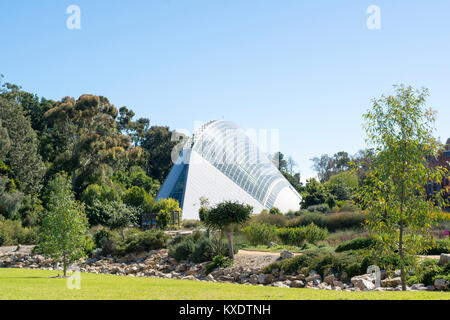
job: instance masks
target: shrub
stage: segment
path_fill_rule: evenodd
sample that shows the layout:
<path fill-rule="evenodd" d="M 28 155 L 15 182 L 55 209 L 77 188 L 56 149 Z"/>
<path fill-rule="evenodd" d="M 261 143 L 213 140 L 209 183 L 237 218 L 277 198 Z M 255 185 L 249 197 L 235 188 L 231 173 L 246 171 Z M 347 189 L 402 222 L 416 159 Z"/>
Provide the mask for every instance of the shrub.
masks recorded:
<path fill-rule="evenodd" d="M 425 285 L 432 285 L 436 279 L 445 279 L 450 281 L 450 262 L 443 266 L 438 266 L 436 260 L 432 259 L 425 259 L 419 263 L 415 271 L 414 275 L 410 276 L 407 280 L 408 284 L 418 283 L 422 283 Z"/>
<path fill-rule="evenodd" d="M 339 230 L 352 229 L 361 228 L 365 220 L 364 214 L 357 212 L 343 212 L 328 214 L 324 214 L 317 212 L 307 212 L 302 214 L 297 218 L 291 219 L 287 226 L 293 227 L 304 226 L 314 223 L 317 227 L 325 228 L 329 231 L 332 232 Z"/>
<path fill-rule="evenodd" d="M 219 237 L 213 237 L 215 236 L 208 237 L 205 232 L 196 231 L 191 234 L 186 236 L 176 236 L 170 243 L 169 255 L 179 261 L 183 260 L 198 263 L 209 261 L 211 261 L 215 256 L 220 255 L 228 256 L 229 252 L 228 245 L 225 240 Z M 235 246 L 234 253 L 237 253 L 239 247 Z"/>
<path fill-rule="evenodd" d="M 316 244 L 317 242 L 322 241 L 326 239 L 328 235 L 328 231 L 325 229 L 319 227 L 312 223 L 305 227 L 304 228 L 304 232 L 306 241 L 312 244 Z"/>
<path fill-rule="evenodd" d="M 183 228 L 186 229 L 196 229 L 200 227 L 201 226 L 201 222 L 197 220 L 183 220 L 182 223 Z"/>
<path fill-rule="evenodd" d="M 205 273 L 208 274 L 214 270 L 216 268 L 226 268 L 232 265 L 233 264 L 233 260 L 228 257 L 222 255 L 218 255 L 213 258 L 213 261 L 206 266 Z"/>
<path fill-rule="evenodd" d="M 302 227 L 297 227 L 299 228 L 281 228 L 277 230 L 277 235 L 281 242 L 285 245 L 301 246 L 304 244 L 305 238 L 305 233 Z"/>
<path fill-rule="evenodd" d="M 305 226 L 310 224 L 313 223 L 317 226 L 322 228 L 326 227 L 325 216 L 324 214 L 316 212 L 306 212 L 302 214 L 297 218 L 293 219 L 292 220 L 288 225 L 290 227 L 296 227 Z"/>
<path fill-rule="evenodd" d="M 424 251 L 423 254 L 428 255 L 439 255 L 443 253 L 450 253 L 450 239 L 439 239 L 435 241 L 435 245 L 430 249 Z"/>
<path fill-rule="evenodd" d="M 269 214 L 278 215 L 282 215 L 284 214 L 280 211 L 281 210 L 275 207 L 273 207 L 269 210 Z"/>
<path fill-rule="evenodd" d="M 199 263 L 207 261 L 211 261 L 216 254 L 217 253 L 214 246 L 213 245 L 211 240 L 207 237 L 203 237 L 195 244 L 194 249 L 194 250 L 191 255 L 187 260 L 189 260 L 195 263 Z M 226 252 L 227 248 L 225 246 L 225 250 L 222 250 L 220 253 Z"/>
<path fill-rule="evenodd" d="M 357 238 L 352 240 L 344 242 L 337 246 L 335 250 L 337 252 L 341 252 L 351 250 L 356 250 L 369 248 L 375 244 L 375 240 L 372 238 Z"/>
<path fill-rule="evenodd" d="M 359 212 L 340 212 L 338 213 L 330 214 L 326 216 L 325 221 L 325 227 L 331 232 L 338 230 L 352 229 L 357 228 L 361 228 L 366 219 L 365 215 Z"/>
<path fill-rule="evenodd" d="M 313 205 L 308 207 L 307 210 L 309 212 L 315 212 L 326 213 L 330 212 L 330 209 L 328 205 L 326 204 L 320 204 L 318 205 Z"/>
<path fill-rule="evenodd" d="M 30 245 L 37 244 L 39 239 L 39 234 L 37 228 L 32 228 L 22 227 L 20 221 L 6 220 L 0 222 L 0 239 L 1 245 L 8 246 L 12 246 L 21 244 L 24 245 Z"/>
<path fill-rule="evenodd" d="M 149 231 L 135 233 L 127 237 L 124 243 L 121 243 L 119 248 L 117 248 L 117 253 L 121 254 L 128 253 L 135 253 L 152 250 L 166 248 L 169 236 L 162 231 L 148 230 Z"/>
<path fill-rule="evenodd" d="M 282 243 L 286 245 L 302 246 L 304 243 L 306 241 L 313 244 L 317 243 L 319 241 L 325 240 L 329 232 L 325 229 L 320 228 L 315 225 L 311 223 L 307 226 L 303 227 L 291 228 L 281 228 L 277 230 L 277 234 Z"/>
<path fill-rule="evenodd" d="M 3 246 L 3 245 L 6 241 L 6 237 L 3 231 L 1 229 L 0 231 L 0 247 Z"/>
<path fill-rule="evenodd" d="M 349 279 L 354 276 L 362 274 L 366 272 L 369 261 L 361 255 L 355 254 L 353 252 L 335 253 L 328 249 L 312 249 L 306 251 L 301 255 L 292 258 L 279 261 L 273 263 L 266 268 L 265 272 L 272 272 L 272 270 L 277 269 L 281 270 L 289 274 L 294 274 L 303 269 L 307 272 L 314 270 L 323 276 L 324 273 L 329 269 L 334 273 L 347 273 L 348 280 Z"/>
<path fill-rule="evenodd" d="M 276 226 L 263 223 L 264 224 L 254 224 L 247 227 L 241 230 L 246 236 L 251 245 L 268 245 L 275 240 L 277 235 Z"/>
<path fill-rule="evenodd" d="M 343 201 L 337 205 L 339 206 L 338 212 L 356 212 L 360 210 L 351 200 L 346 200 L 348 201 Z"/>
<path fill-rule="evenodd" d="M 277 227 L 284 227 L 287 225 L 288 219 L 282 215 L 279 215 L 262 213 L 261 214 L 252 216 L 250 223 L 249 221 L 250 226 L 252 224 L 263 224 L 274 225 Z"/>
<path fill-rule="evenodd" d="M 169 250 L 169 256 L 170 256 L 176 259 L 177 261 L 190 260 L 193 253 L 195 249 L 195 243 L 190 239 L 185 240 L 187 241 L 183 241 L 174 247 Z"/>
<path fill-rule="evenodd" d="M 363 237 L 367 237 L 369 236 L 368 232 L 363 230 L 364 229 L 351 229 L 347 230 L 339 230 L 335 232 L 329 234 L 329 235 L 326 240 L 327 244 L 330 246 L 335 247 L 344 242 L 352 240 L 356 238 Z"/>

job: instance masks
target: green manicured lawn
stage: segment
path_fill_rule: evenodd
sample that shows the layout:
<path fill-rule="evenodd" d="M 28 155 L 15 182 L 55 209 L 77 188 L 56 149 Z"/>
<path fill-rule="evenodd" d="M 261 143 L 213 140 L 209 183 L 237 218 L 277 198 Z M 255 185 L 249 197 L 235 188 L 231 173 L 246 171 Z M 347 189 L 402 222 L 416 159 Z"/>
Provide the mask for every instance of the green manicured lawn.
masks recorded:
<path fill-rule="evenodd" d="M 59 274 L 55 271 L 16 269 L 0 269 L 0 299 L 80 299 L 84 300 L 107 299 L 143 299 L 154 300 L 158 299 L 167 300 L 171 299 L 182 300 L 197 299 L 201 300 L 212 299 L 222 300 L 245 299 L 251 300 L 276 299 L 298 299 L 302 300 L 321 299 L 441 299 L 450 300 L 450 293 L 432 292 L 342 292 L 308 289 L 282 288 L 216 283 L 182 280 L 125 277 L 108 275 L 90 274 L 81 274 L 81 289 L 69 290 L 66 285 L 67 279 L 59 278 L 50 278 Z"/>

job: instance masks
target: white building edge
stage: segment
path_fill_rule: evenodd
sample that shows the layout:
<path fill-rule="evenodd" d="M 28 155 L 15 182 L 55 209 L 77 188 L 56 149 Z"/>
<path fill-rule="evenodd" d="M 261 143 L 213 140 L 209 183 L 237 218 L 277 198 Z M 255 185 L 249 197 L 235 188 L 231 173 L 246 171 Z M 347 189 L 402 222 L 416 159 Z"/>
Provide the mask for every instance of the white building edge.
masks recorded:
<path fill-rule="evenodd" d="M 299 209 L 301 197 L 270 160 L 267 155 L 263 154 L 244 132 L 233 123 L 229 121 L 220 120 L 209 122 L 196 131 L 194 135 L 187 141 L 177 160 L 161 188 L 156 200 L 162 199 L 173 198 L 179 201 L 183 219 L 199 219 L 200 198 L 207 198 L 211 206 L 227 200 L 237 201 L 251 205 L 254 209 L 253 213 L 258 213 L 265 209 L 276 207 L 283 212 Z"/>

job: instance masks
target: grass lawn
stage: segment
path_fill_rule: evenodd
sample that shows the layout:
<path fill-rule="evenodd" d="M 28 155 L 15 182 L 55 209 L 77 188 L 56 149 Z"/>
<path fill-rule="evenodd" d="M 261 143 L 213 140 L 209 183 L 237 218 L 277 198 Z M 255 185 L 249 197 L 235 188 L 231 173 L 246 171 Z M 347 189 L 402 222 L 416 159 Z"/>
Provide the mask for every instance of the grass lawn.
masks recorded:
<path fill-rule="evenodd" d="M 59 274 L 55 271 L 18 269 L 0 269 L 0 300 L 13 299 L 19 300 L 31 299 L 62 300 L 60 299 L 81 300 L 112 299 L 181 300 L 197 299 L 202 300 L 236 300 L 240 299 L 251 300 L 271 300 L 279 299 L 294 300 L 345 299 L 399 299 L 403 300 L 412 299 L 419 299 L 450 300 L 450 293 L 432 292 L 343 292 L 309 289 L 283 288 L 268 287 L 180 280 L 128 277 L 94 274 L 81 274 L 81 289 L 69 290 L 66 285 L 67 279 L 57 278 L 51 278 Z"/>

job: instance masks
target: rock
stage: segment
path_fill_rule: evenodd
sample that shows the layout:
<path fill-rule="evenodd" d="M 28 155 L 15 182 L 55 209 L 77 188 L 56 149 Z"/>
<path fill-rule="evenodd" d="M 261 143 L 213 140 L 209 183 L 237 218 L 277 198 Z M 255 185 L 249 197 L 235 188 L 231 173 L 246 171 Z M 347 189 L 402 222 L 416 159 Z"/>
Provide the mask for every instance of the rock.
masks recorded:
<path fill-rule="evenodd" d="M 416 284 L 413 284 L 411 287 L 412 290 L 423 290 L 425 288 L 424 284 L 420 283 Z"/>
<path fill-rule="evenodd" d="M 288 259 L 293 257 L 294 256 L 293 253 L 290 252 L 286 250 L 287 251 L 284 251 L 280 253 L 280 257 L 283 259 Z"/>
<path fill-rule="evenodd" d="M 252 284 L 258 284 L 258 276 L 254 274 L 252 274 L 249 278 L 249 282 Z"/>
<path fill-rule="evenodd" d="M 221 281 L 228 282 L 232 282 L 234 281 L 234 277 L 225 275 L 223 275 L 219 277 L 218 280 Z"/>
<path fill-rule="evenodd" d="M 441 266 L 445 265 L 446 263 L 450 262 L 450 254 L 446 254 L 442 253 L 440 256 L 440 258 L 438 262 L 438 265 Z"/>
<path fill-rule="evenodd" d="M 289 287 L 288 285 L 281 281 L 278 281 L 271 284 L 273 285 L 271 286 L 276 287 Z"/>
<path fill-rule="evenodd" d="M 371 290 L 375 289 L 375 285 L 372 281 L 368 280 L 368 275 L 364 275 L 360 276 L 356 276 L 352 278 L 351 277 L 351 282 L 355 288 L 357 288 L 362 291 Z"/>
<path fill-rule="evenodd" d="M 444 279 L 436 279 L 434 282 L 434 286 L 436 289 L 437 290 L 442 291 L 446 291 L 449 287 L 450 282 Z"/>
<path fill-rule="evenodd" d="M 273 279 L 273 275 L 271 274 L 260 274 L 257 279 L 259 284 L 267 284 L 272 283 Z"/>
<path fill-rule="evenodd" d="M 320 289 L 331 290 L 331 286 L 330 286 L 324 282 L 323 282 L 319 284 L 318 283 L 318 288 Z"/>
<path fill-rule="evenodd" d="M 315 281 L 316 282 L 318 281 L 320 284 L 321 280 L 321 276 L 314 271 L 312 271 L 309 275 L 309 276 L 305 278 L 306 283 L 307 282 L 311 282 Z"/>
<path fill-rule="evenodd" d="M 324 282 L 329 285 L 332 285 L 335 279 L 335 276 L 333 274 L 329 274 L 331 275 L 326 275 L 328 276 L 324 277 Z"/>
<path fill-rule="evenodd" d="M 295 281 L 291 281 L 290 286 L 290 287 L 295 288 L 303 288 L 305 286 L 305 282 L 301 280 L 293 280 Z"/>
<path fill-rule="evenodd" d="M 385 279 L 381 281 L 381 286 L 384 287 L 395 287 L 401 284 L 401 278 L 399 277 L 395 277 L 397 278 L 391 278 Z"/>
<path fill-rule="evenodd" d="M 210 281 L 215 281 L 214 277 L 210 274 L 209 274 L 203 278 L 205 279 L 203 280 Z"/>
<path fill-rule="evenodd" d="M 343 282 L 336 280 L 333 281 L 333 286 L 338 288 L 345 289 L 346 286 L 345 285 Z"/>
<path fill-rule="evenodd" d="M 301 273 L 300 273 L 296 276 L 296 280 L 305 280 L 306 276 L 307 275 L 305 275 Z"/>

